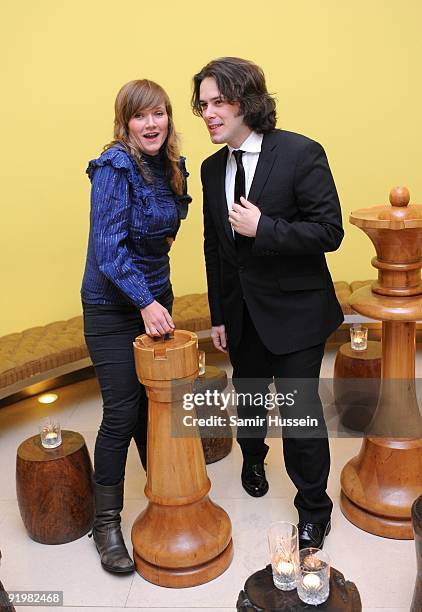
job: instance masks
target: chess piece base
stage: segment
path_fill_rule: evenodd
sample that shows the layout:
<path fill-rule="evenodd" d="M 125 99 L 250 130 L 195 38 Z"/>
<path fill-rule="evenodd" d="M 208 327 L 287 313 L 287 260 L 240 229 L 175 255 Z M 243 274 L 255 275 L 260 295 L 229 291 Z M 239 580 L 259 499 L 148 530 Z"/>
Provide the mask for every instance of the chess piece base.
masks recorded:
<path fill-rule="evenodd" d="M 349 500 L 343 492 L 341 492 L 340 503 L 342 512 L 348 520 L 356 526 L 365 531 L 382 537 L 396 539 L 413 539 L 412 525 L 410 520 L 381 517 L 359 507 Z"/>
<path fill-rule="evenodd" d="M 231 562 L 233 557 L 233 545 L 231 539 L 229 543 L 223 552 L 215 558 L 210 560 L 204 564 L 188 568 L 167 568 L 155 566 L 143 559 L 134 551 L 134 560 L 137 572 L 148 581 L 154 584 L 161 586 L 175 588 L 183 588 L 196 586 L 210 581 L 222 574 L 227 569 Z"/>

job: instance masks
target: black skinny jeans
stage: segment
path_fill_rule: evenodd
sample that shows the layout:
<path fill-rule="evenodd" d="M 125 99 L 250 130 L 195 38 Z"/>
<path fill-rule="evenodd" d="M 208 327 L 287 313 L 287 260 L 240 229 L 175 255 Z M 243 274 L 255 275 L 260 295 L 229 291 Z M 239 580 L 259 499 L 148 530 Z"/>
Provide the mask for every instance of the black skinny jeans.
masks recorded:
<path fill-rule="evenodd" d="M 101 390 L 103 402 L 103 416 L 96 440 L 94 459 L 95 482 L 102 485 L 113 485 L 119 483 L 124 477 L 127 454 L 130 442 L 133 437 L 139 450 L 147 444 L 147 428 L 148 402 L 144 386 L 138 380 L 135 368 L 133 341 L 137 336 L 146 332 L 140 311 L 130 305 L 103 305 L 83 304 L 85 339 Z M 157 299 L 171 314 L 173 299 L 173 290 L 169 289 Z"/>

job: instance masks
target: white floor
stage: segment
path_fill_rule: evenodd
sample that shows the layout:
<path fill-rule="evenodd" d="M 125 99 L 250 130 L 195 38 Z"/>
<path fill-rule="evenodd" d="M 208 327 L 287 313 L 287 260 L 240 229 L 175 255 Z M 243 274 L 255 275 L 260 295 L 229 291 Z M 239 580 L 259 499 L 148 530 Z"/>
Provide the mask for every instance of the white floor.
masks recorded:
<path fill-rule="evenodd" d="M 53 413 L 53 406 L 42 406 L 33 398 L 0 409 L 0 549 L 3 555 L 0 578 L 7 590 L 63 590 L 66 611 L 93 610 L 100 612 L 115 612 L 123 610 L 151 610 L 158 612 L 171 609 L 234 612 L 238 595 L 248 575 L 268 564 L 266 530 L 271 521 L 279 520 L 297 521 L 293 502 L 294 491 L 283 466 L 279 440 L 268 440 L 270 446 L 266 470 L 271 489 L 265 497 L 258 499 L 250 498 L 240 485 L 241 456 L 236 443 L 227 458 L 207 467 L 212 484 L 211 498 L 228 512 L 233 525 L 234 559 L 229 569 L 220 577 L 206 585 L 185 589 L 167 589 L 150 584 L 137 574 L 126 576 L 114 576 L 102 570 L 93 542 L 87 536 L 66 545 L 49 546 L 36 543 L 28 537 L 20 517 L 15 491 L 15 462 L 17 445 L 26 438 L 37 433 L 39 417 Z M 409 611 L 416 575 L 415 542 L 385 539 L 366 533 L 355 527 L 344 518 L 339 508 L 340 472 L 347 460 L 356 454 L 361 444 L 360 439 L 331 439 L 332 466 L 329 484 L 329 492 L 334 501 L 333 528 L 325 546 L 334 566 L 358 586 L 365 611 L 383 610 L 388 612 Z M 78 431 L 84 436 L 92 456 L 95 438 L 101 415 L 101 403 L 96 381 L 92 379 L 59 389 L 59 401 L 54 404 L 54 412 L 59 418 L 63 428 Z M 125 485 L 125 506 L 122 517 L 125 538 L 129 544 L 132 523 L 146 504 L 144 493 L 145 478 L 136 450 L 132 444 L 129 454 Z M 323 376 L 332 376 L 333 353 L 328 352 L 323 363 Z M 24 611 L 61 609 L 49 607 L 24 607 Z"/>

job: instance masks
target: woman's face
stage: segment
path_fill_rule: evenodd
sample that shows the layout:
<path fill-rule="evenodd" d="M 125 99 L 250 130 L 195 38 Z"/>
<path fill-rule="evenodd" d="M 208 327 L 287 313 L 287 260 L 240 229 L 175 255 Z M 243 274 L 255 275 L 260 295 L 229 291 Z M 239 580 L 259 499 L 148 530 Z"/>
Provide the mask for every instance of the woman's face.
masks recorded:
<path fill-rule="evenodd" d="M 157 155 L 168 134 L 168 127 L 169 119 L 164 104 L 151 108 L 145 109 L 135 114 L 130 120 L 128 124 L 129 133 L 136 142 L 142 152 L 152 156 Z"/>

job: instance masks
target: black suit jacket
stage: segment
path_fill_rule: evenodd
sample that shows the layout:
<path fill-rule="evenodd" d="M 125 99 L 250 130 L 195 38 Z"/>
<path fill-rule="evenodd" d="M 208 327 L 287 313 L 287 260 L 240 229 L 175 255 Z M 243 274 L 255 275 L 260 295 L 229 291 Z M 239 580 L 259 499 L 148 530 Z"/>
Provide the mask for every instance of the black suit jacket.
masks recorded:
<path fill-rule="evenodd" d="M 262 147 L 248 199 L 260 208 L 261 214 L 255 238 L 243 238 L 235 244 L 229 220 L 225 191 L 225 179 L 228 148 L 224 147 L 204 161 L 201 168 L 204 202 L 204 248 L 212 325 L 225 325 L 230 347 L 239 344 L 242 331 L 243 299 L 261 339 L 267 348 L 275 354 L 286 354 L 322 343 L 343 321 L 342 311 L 337 301 L 324 253 L 336 250 L 344 237 L 338 196 L 325 153 L 321 145 L 304 136 L 282 130 L 275 130 L 263 137 Z"/>

